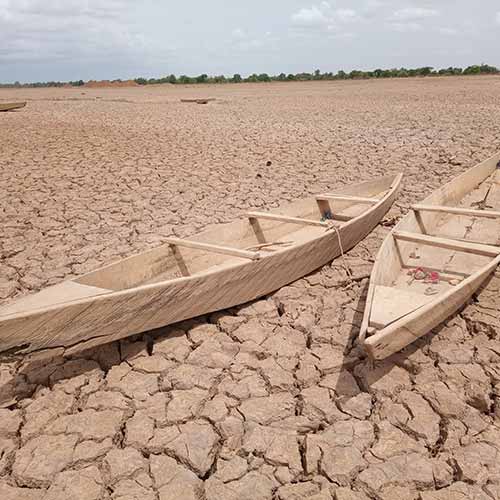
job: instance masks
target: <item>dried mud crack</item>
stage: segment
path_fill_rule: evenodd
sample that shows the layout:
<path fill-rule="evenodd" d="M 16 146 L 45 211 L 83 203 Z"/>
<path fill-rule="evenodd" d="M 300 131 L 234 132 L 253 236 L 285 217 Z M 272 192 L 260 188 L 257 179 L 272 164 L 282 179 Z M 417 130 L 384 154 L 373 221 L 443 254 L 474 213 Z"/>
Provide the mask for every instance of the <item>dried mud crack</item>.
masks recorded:
<path fill-rule="evenodd" d="M 495 275 L 459 313 L 402 352 L 373 365 L 356 345 L 372 263 L 383 238 L 411 204 L 500 148 L 500 79 L 482 77 L 387 81 L 218 86 L 209 90 L 225 105 L 185 107 L 178 100 L 193 91 L 188 88 L 88 89 L 84 101 L 71 89 L 1 90 L 2 97 L 31 100 L 23 112 L 2 115 L 0 186 L 0 304 L 131 254 L 156 246 L 167 236 L 188 236 L 210 224 L 230 221 L 252 209 L 278 206 L 282 202 L 381 175 L 405 172 L 404 188 L 397 203 L 375 231 L 341 259 L 259 301 L 65 357 L 63 349 L 28 360 L 7 359 L 0 362 L 0 498 L 4 500 L 258 500 L 489 500 L 500 499 L 500 271 Z"/>

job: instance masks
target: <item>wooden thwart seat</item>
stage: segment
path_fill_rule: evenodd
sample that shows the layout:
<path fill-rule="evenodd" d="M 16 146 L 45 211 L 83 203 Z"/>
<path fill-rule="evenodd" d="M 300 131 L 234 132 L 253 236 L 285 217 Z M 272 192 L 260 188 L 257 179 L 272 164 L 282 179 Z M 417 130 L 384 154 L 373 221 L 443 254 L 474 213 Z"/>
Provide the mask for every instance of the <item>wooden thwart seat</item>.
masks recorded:
<path fill-rule="evenodd" d="M 494 218 L 500 218 L 500 211 L 494 211 L 471 209 L 455 207 L 444 206 L 438 205 L 414 205 L 410 208 L 414 211 L 418 211 L 437 212 L 447 213 L 459 215 L 467 215 L 475 217 Z"/>
<path fill-rule="evenodd" d="M 329 223 L 302 218 L 293 217 L 270 213 L 264 212 L 250 212 L 246 214 L 249 219 L 261 219 L 274 220 L 286 223 L 290 223 L 302 225 L 322 226 L 327 227 Z"/>
<path fill-rule="evenodd" d="M 408 241 L 441 248 L 459 251 L 466 253 L 468 253 L 493 257 L 500 255 L 500 247 L 463 241 L 420 234 L 401 231 L 393 231 L 393 235 L 396 240 Z"/>
<path fill-rule="evenodd" d="M 354 196 L 344 195 L 339 195 L 327 193 L 325 194 L 316 195 L 314 199 L 321 201 L 326 201 L 330 200 L 337 201 L 343 201 L 354 202 L 360 204 L 377 204 L 381 199 Z"/>
<path fill-rule="evenodd" d="M 210 252 L 228 255 L 253 260 L 259 260 L 262 255 L 258 252 L 245 250 L 229 247 L 211 244 L 176 238 L 168 238 L 164 241 L 171 246 L 183 247 L 203 250 Z"/>

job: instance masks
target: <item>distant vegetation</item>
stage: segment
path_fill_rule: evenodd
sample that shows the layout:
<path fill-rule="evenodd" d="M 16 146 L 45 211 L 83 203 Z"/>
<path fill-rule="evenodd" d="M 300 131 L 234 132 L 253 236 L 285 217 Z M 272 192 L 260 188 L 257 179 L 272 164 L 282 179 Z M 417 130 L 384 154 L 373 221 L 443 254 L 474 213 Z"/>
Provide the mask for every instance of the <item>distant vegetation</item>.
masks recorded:
<path fill-rule="evenodd" d="M 357 80 L 364 79 L 387 78 L 430 77 L 462 75 L 500 74 L 500 70 L 496 67 L 485 64 L 469 66 L 464 69 L 457 67 L 451 67 L 437 70 L 429 66 L 411 69 L 404 68 L 384 69 L 376 69 L 372 71 L 355 70 L 348 72 L 341 70 L 335 74 L 331 72 L 323 73 L 319 70 L 309 73 L 288 74 L 270 75 L 266 73 L 252 74 L 245 78 L 238 74 L 234 74 L 231 78 L 223 75 L 211 76 L 204 74 L 195 77 L 185 75 L 177 76 L 172 74 L 161 78 L 135 78 L 135 83 L 140 85 L 157 84 L 213 84 L 251 82 L 292 81 L 346 80 Z M 86 85 L 83 80 L 65 82 L 58 82 L 52 81 L 48 82 L 0 84 L 0 87 L 26 87 L 30 88 L 47 87 L 58 87 L 69 86 L 78 87 Z M 111 81 L 116 84 L 122 83 L 121 79 Z"/>

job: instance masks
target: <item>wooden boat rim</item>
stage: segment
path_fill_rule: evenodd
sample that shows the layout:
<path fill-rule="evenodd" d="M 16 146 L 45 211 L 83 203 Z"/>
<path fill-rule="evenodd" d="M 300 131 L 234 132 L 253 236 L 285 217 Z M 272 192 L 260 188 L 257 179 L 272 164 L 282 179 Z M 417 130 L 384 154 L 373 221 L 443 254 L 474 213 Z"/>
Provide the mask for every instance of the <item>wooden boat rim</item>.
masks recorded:
<path fill-rule="evenodd" d="M 71 306 L 89 303 L 95 301 L 102 301 L 111 296 L 118 297 L 144 290 L 153 290 L 162 288 L 167 283 L 177 284 L 218 273 L 219 269 L 209 269 L 199 272 L 191 276 L 186 276 L 159 281 L 154 283 L 134 286 L 123 290 L 116 290 L 87 297 L 56 303 L 49 306 L 33 307 L 25 311 L 12 313 L 2 314 L 0 308 L 0 320 L 4 321 L 24 318 L 36 313 L 45 312 L 49 312 L 57 310 L 63 305 Z M 396 174 L 384 176 L 375 179 L 393 179 L 387 192 L 377 203 L 372 205 L 365 211 L 342 224 L 338 229 L 348 227 L 359 221 L 359 219 L 367 216 L 373 212 L 389 198 L 400 186 L 404 174 L 400 172 Z M 231 270 L 243 266 L 247 266 L 256 265 L 257 262 L 264 261 L 268 258 L 287 252 L 292 248 L 301 248 L 310 242 L 303 242 L 291 247 L 278 248 L 273 252 L 262 256 L 259 261 L 254 260 L 250 260 L 243 262 L 236 262 L 228 264 L 224 269 Z M 149 249 L 115 261 L 89 272 L 93 273 L 116 263 L 135 256 L 152 249 Z M 330 235 L 330 231 L 326 230 L 324 233 L 319 235 L 316 239 L 323 239 Z M 227 224 L 236 222 L 239 219 L 236 219 Z M 61 282 L 70 281 L 75 281 L 74 280 L 65 280 Z M 85 274 L 78 277 L 82 278 Z"/>

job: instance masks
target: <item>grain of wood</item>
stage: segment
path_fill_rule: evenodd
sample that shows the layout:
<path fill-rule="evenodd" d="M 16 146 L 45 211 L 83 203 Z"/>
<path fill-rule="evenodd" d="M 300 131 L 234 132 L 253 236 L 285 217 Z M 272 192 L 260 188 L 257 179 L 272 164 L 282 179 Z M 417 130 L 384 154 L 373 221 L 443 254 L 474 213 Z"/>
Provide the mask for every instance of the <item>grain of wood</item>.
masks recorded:
<path fill-rule="evenodd" d="M 163 241 L 169 245 L 173 246 L 197 249 L 237 257 L 253 260 L 257 260 L 261 257 L 259 253 L 254 251 L 242 250 L 234 248 L 212 244 L 180 239 L 178 238 L 167 238 Z"/>
<path fill-rule="evenodd" d="M 432 205 L 423 205 L 419 204 L 417 205 L 412 205 L 411 209 L 418 212 L 424 211 L 431 212 L 437 212 L 454 214 L 461 215 L 468 215 L 476 217 L 493 218 L 500 218 L 500 211 L 482 210 L 478 210 L 455 207 L 442 206 Z"/>
<path fill-rule="evenodd" d="M 246 214 L 248 218 L 253 219 L 276 220 L 274 221 L 286 222 L 301 225 L 309 225 L 314 226 L 327 227 L 327 223 L 321 221 L 295 217 L 286 216 L 278 214 L 267 213 L 261 212 L 250 212 Z"/>
<path fill-rule="evenodd" d="M 376 204 L 379 200 L 379 199 L 363 197 L 355 196 L 342 195 L 332 194 L 327 193 L 325 194 L 316 195 L 316 199 L 319 200 L 345 201 L 352 202 L 357 202 L 363 204 Z"/>

